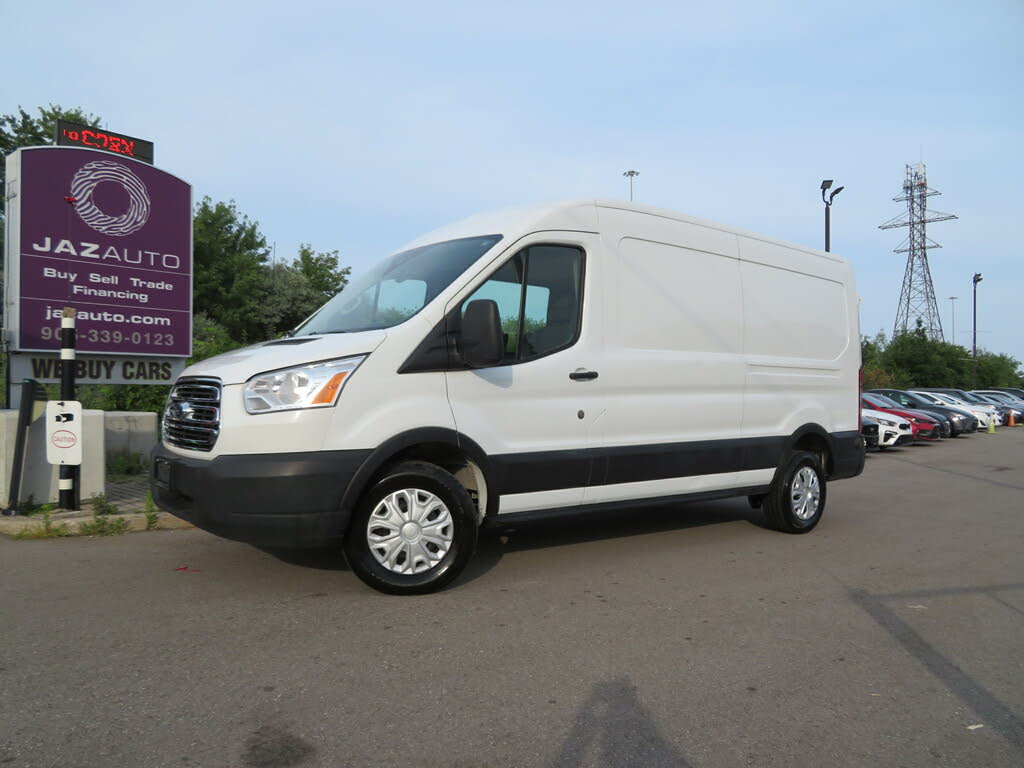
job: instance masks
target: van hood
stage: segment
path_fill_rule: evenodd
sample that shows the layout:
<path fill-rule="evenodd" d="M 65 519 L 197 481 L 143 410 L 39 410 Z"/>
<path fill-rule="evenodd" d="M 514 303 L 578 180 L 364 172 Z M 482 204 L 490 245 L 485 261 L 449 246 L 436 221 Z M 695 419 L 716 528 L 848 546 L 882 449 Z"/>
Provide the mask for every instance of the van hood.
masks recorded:
<path fill-rule="evenodd" d="M 199 362 L 185 369 L 182 376 L 208 376 L 220 378 L 224 385 L 243 383 L 253 376 L 260 373 L 315 362 L 369 353 L 378 348 L 387 336 L 384 330 L 370 330 L 351 333 L 337 333 L 277 339 L 231 351 Z"/>

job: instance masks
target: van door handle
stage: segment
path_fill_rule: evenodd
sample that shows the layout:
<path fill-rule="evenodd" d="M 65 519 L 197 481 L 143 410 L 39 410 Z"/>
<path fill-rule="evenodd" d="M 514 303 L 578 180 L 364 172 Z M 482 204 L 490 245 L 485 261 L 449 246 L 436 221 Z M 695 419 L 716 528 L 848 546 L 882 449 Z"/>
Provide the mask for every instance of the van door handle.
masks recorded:
<path fill-rule="evenodd" d="M 569 374 L 569 379 L 576 381 L 580 381 L 593 380 L 598 378 L 598 372 L 594 371 L 590 371 L 583 369 L 579 369 Z"/>

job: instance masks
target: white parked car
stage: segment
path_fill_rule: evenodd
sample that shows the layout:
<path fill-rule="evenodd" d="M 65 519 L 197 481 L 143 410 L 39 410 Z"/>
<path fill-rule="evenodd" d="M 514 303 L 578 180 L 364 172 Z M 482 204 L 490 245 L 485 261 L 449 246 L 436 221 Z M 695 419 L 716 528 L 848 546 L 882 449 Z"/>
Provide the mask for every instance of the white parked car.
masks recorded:
<path fill-rule="evenodd" d="M 869 409 L 862 409 L 862 414 L 879 424 L 879 449 L 884 450 L 889 447 L 913 443 L 913 434 L 910 422 L 903 418 L 886 412 Z"/>
<path fill-rule="evenodd" d="M 967 403 L 952 395 L 941 392 L 921 390 L 911 390 L 913 393 L 940 404 L 956 408 L 977 418 L 979 430 L 987 429 L 989 422 L 993 420 L 997 427 L 1000 423 L 999 414 L 994 407 L 978 403 Z"/>
<path fill-rule="evenodd" d="M 744 495 L 763 510 L 770 526 L 801 534 L 817 526 L 825 506 L 827 481 L 859 475 L 865 462 L 858 393 L 860 353 L 857 295 L 849 262 L 833 255 L 648 206 L 590 199 L 484 213 L 426 235 L 364 273 L 286 338 L 261 343 L 191 365 L 172 387 L 165 413 L 162 444 L 154 450 L 153 494 L 161 508 L 227 538 L 279 546 L 340 546 L 357 576 L 373 587 L 391 593 L 419 593 L 439 589 L 458 575 L 474 552 L 479 525 L 563 512 Z"/>
<path fill-rule="evenodd" d="M 1015 411 L 1014 417 L 1018 422 L 1024 412 L 1024 400 L 1021 399 L 1009 393 L 995 390 L 972 390 L 974 394 L 982 395 L 993 401 L 1011 408 Z"/>

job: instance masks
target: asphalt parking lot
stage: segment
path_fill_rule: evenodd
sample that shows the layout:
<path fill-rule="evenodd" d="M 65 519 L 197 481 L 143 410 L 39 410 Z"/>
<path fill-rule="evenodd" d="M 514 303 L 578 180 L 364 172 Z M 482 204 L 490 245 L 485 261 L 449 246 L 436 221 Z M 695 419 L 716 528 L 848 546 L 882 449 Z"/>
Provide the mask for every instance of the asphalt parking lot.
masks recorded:
<path fill-rule="evenodd" d="M 233 766 L 261 768 L 299 766 L 797 766 L 1017 766 L 1024 763 L 1024 427 L 869 455 L 864 476 L 830 485 L 828 507 L 819 529 L 804 537 L 769 532 L 743 499 L 554 521 L 486 538 L 470 571 L 442 594 L 411 598 L 387 597 L 367 589 L 329 553 L 278 554 L 215 538 L 201 531 L 168 531 L 102 539 L 0 540 L 3 586 L 0 592 L 0 764 L 6 766 Z"/>

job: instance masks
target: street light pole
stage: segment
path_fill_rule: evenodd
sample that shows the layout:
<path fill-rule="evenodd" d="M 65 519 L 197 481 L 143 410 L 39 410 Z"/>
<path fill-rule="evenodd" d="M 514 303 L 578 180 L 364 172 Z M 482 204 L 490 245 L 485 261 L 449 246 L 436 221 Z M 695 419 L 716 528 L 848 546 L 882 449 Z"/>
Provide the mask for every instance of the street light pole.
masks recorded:
<path fill-rule="evenodd" d="M 981 273 L 975 273 L 973 277 L 973 331 L 972 354 L 973 361 L 972 388 L 977 388 L 977 284 L 983 280 Z"/>
<path fill-rule="evenodd" d="M 830 210 L 834 197 L 842 191 L 844 187 L 839 187 L 832 192 L 826 200 L 826 191 L 830 189 L 833 183 L 832 179 L 826 179 L 821 182 L 821 186 L 822 200 L 825 205 L 825 251 L 830 253 Z"/>
<path fill-rule="evenodd" d="M 629 178 L 629 185 L 630 195 L 629 199 L 631 203 L 633 200 L 633 181 L 635 177 L 639 175 L 639 172 L 631 169 L 623 173 L 623 176 Z"/>
<path fill-rule="evenodd" d="M 959 298 L 956 296 L 950 296 L 949 298 L 951 302 L 952 331 L 951 339 L 954 346 L 956 343 L 955 315 L 955 301 Z"/>

